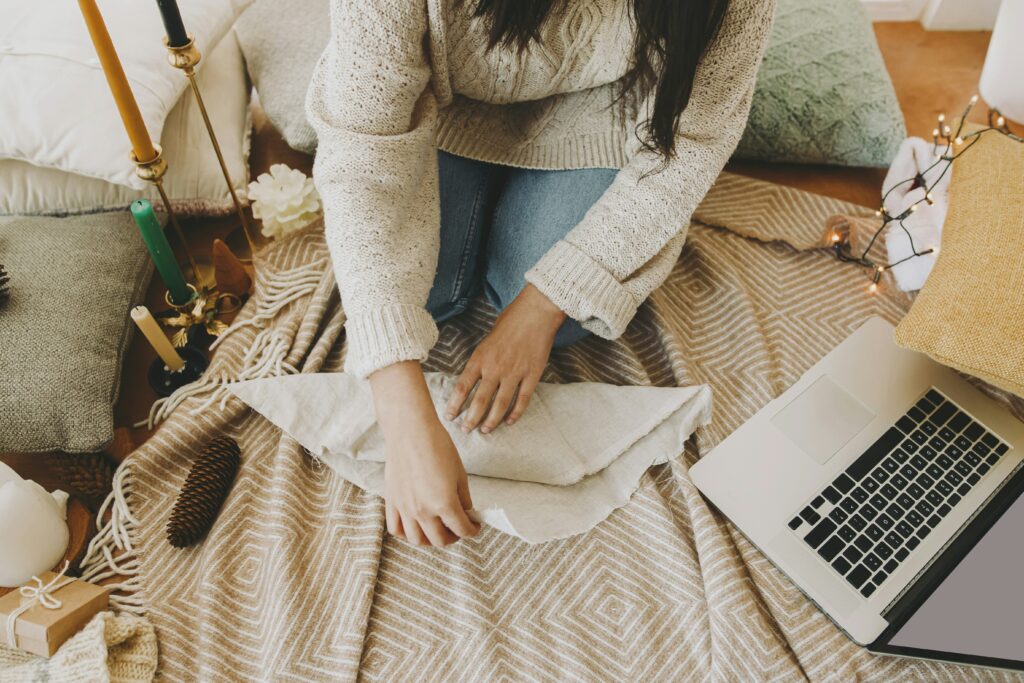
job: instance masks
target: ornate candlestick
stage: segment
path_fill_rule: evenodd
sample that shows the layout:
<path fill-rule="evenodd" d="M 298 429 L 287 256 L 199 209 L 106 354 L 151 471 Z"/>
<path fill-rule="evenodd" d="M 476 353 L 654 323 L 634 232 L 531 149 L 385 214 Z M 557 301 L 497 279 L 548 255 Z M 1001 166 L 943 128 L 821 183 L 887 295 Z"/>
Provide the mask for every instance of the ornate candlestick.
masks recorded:
<path fill-rule="evenodd" d="M 170 201 L 163 186 L 163 178 L 168 168 L 167 162 L 163 159 L 161 147 L 154 142 L 153 146 L 156 151 L 156 156 L 149 161 L 141 162 L 137 159 L 136 154 L 132 152 L 131 157 L 136 166 L 136 175 L 143 180 L 152 184 L 156 187 L 168 216 L 169 221 L 173 228 L 189 263 L 197 287 L 202 286 L 202 280 L 194 257 L 189 248 L 183 232 L 178 222 Z"/>
<path fill-rule="evenodd" d="M 191 35 L 188 35 L 188 41 L 183 45 L 174 47 L 166 37 L 164 43 L 168 50 L 168 61 L 174 67 L 182 71 L 188 80 L 189 84 L 198 106 L 239 219 L 251 253 L 255 255 L 255 247 L 248 220 L 237 194 L 220 146 L 204 103 L 202 95 L 195 77 L 195 68 L 201 60 L 201 55 Z"/>

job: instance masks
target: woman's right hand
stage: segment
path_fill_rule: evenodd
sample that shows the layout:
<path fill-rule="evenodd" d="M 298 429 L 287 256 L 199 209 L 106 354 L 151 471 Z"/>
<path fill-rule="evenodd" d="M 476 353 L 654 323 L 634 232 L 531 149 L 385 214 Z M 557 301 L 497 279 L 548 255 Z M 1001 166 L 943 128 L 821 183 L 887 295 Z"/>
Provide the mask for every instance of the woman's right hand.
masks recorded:
<path fill-rule="evenodd" d="M 414 544 L 440 547 L 477 534 L 480 526 L 468 519 L 467 511 L 473 507 L 469 491 L 467 475 L 455 446 L 440 420 L 432 402 L 419 364 L 409 360 L 377 370 L 370 378 L 378 420 L 386 440 L 385 491 L 387 527 L 389 532 Z"/>

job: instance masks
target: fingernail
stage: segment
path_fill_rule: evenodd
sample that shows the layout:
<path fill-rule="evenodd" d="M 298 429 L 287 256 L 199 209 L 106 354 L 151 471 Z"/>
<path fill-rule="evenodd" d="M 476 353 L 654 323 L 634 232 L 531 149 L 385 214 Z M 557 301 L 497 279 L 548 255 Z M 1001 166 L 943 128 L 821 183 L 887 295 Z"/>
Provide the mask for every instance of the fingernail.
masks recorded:
<path fill-rule="evenodd" d="M 447 412 L 445 416 L 447 420 L 452 421 L 455 417 L 454 413 L 450 412 Z"/>
<path fill-rule="evenodd" d="M 481 427 L 481 431 L 483 434 L 487 434 L 491 431 L 489 427 L 485 426 L 483 427 Z"/>
<path fill-rule="evenodd" d="M 471 430 L 471 428 L 467 425 L 463 425 L 462 430 L 464 433 L 468 434 Z"/>
<path fill-rule="evenodd" d="M 514 424 L 515 420 L 514 418 L 509 418 L 506 420 L 506 424 L 510 426 Z"/>

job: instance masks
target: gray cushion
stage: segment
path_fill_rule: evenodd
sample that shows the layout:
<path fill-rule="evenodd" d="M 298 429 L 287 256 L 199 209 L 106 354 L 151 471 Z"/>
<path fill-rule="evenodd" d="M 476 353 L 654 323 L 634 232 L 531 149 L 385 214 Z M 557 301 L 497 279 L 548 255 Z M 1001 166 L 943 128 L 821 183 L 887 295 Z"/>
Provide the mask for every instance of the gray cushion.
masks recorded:
<path fill-rule="evenodd" d="M 757 82 L 748 125 L 736 154 L 738 158 L 861 166 L 888 167 L 906 133 L 903 117 L 862 0 L 778 0 L 775 24 Z"/>
<path fill-rule="evenodd" d="M 860 166 L 887 166 L 906 133 L 903 118 L 869 20 L 859 0 L 778 0 L 776 20 L 755 91 L 750 120 L 736 154 L 737 158 Z M 328 0 L 256 0 L 237 22 L 236 31 L 261 102 L 269 118 L 291 147 L 310 154 L 316 149 L 315 133 L 306 121 L 304 110 L 305 93 L 314 67 L 329 38 Z"/>
<path fill-rule="evenodd" d="M 268 118 L 290 147 L 311 155 L 316 149 L 316 134 L 306 120 L 304 105 L 306 93 L 314 68 L 330 37 L 329 0 L 257 0 L 242 15 L 236 23 L 235 30 L 246 61 L 246 65 L 262 106 Z"/>
<path fill-rule="evenodd" d="M 83 452 L 100 450 L 113 439 L 113 407 L 118 393 L 121 363 L 133 326 L 128 315 L 132 305 L 142 300 L 153 267 L 146 248 L 127 211 L 66 218 L 40 217 L 0 218 L 0 259 L 10 274 L 10 300 L 0 310 L 0 452 L 57 450 Z"/>

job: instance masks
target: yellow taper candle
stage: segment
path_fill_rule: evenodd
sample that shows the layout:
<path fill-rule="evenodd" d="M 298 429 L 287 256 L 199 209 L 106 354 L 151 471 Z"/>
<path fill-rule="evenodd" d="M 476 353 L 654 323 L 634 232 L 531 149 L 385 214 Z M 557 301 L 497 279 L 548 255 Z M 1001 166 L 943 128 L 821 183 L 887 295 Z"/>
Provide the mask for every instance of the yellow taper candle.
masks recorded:
<path fill-rule="evenodd" d="M 131 311 L 131 317 L 141 331 L 171 372 L 178 372 L 184 365 L 184 361 L 159 327 L 156 321 L 148 309 L 144 306 L 136 306 Z"/>
<path fill-rule="evenodd" d="M 157 154 L 106 27 L 95 0 L 79 0 L 79 5 L 96 52 L 133 148 L 137 162 L 149 162 L 156 158 Z"/>

